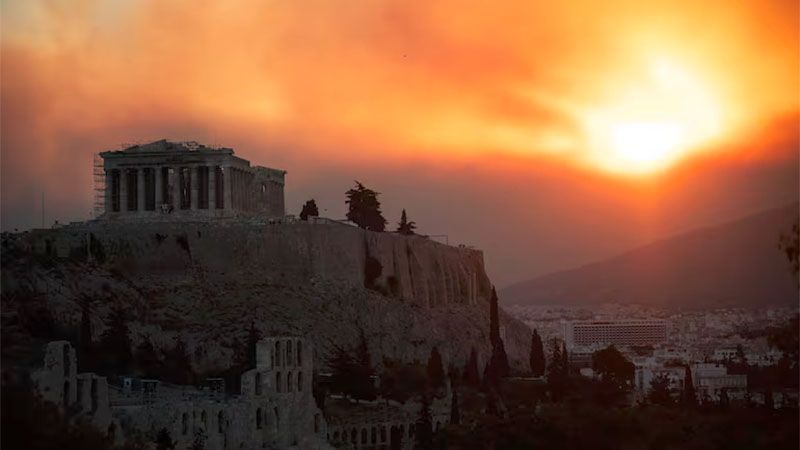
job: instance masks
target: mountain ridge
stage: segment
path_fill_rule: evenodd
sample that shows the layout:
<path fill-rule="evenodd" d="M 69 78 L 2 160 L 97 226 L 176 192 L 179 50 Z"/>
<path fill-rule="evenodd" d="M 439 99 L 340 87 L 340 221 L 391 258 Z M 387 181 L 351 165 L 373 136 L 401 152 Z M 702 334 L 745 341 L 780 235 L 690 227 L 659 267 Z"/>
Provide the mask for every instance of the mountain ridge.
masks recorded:
<path fill-rule="evenodd" d="M 727 222 L 691 229 L 629 250 L 606 259 L 551 273 L 509 286 L 500 291 L 501 302 L 506 305 L 543 304 L 585 305 L 608 302 L 645 304 L 663 307 L 697 307 L 782 305 L 797 301 L 796 285 L 791 275 L 788 264 L 777 246 L 780 233 L 788 231 L 793 219 L 798 218 L 798 202 L 762 211 Z"/>

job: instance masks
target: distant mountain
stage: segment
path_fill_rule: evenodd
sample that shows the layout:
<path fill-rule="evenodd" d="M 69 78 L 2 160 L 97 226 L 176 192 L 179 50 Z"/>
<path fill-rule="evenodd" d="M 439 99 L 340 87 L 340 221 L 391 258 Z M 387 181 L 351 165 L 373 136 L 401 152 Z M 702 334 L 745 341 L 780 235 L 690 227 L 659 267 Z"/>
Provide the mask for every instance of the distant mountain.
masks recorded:
<path fill-rule="evenodd" d="M 769 305 L 798 305 L 798 287 L 790 272 L 788 261 L 778 248 L 779 235 L 787 231 L 798 216 L 798 204 L 794 203 L 782 208 L 766 211 L 721 225 L 693 230 L 637 248 L 612 258 L 573 269 L 554 273 L 512 285 L 500 291 L 499 296 L 502 304 L 544 304 L 585 305 L 609 302 L 642 304 L 668 308 L 704 308 L 725 306 L 754 307 Z"/>

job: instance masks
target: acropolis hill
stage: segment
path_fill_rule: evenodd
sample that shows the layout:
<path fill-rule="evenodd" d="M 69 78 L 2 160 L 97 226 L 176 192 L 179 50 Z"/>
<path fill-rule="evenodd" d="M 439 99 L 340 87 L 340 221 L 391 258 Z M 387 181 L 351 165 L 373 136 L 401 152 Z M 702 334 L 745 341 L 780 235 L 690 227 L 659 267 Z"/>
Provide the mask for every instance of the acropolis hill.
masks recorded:
<path fill-rule="evenodd" d="M 106 152 L 106 214 L 86 223 L 3 236 L 3 296 L 20 300 L 3 304 L 3 315 L 17 313 L 23 320 L 35 320 L 40 313 L 51 317 L 59 327 L 78 327 L 83 309 L 91 309 L 94 335 L 104 332 L 110 311 L 121 305 L 134 316 L 129 327 L 134 346 L 148 338 L 157 348 L 168 348 L 179 338 L 187 345 L 195 372 L 226 370 L 252 324 L 264 335 L 293 335 L 310 339 L 315 344 L 315 364 L 322 366 L 334 346 L 353 346 L 361 329 L 367 336 L 373 361 L 379 366 L 385 358 L 407 361 L 425 361 L 434 345 L 441 350 L 446 362 L 462 367 L 472 346 L 478 350 L 482 365 L 490 353 L 488 334 L 490 282 L 484 270 L 482 252 L 462 246 L 449 246 L 423 237 L 374 232 L 320 217 L 305 222 L 283 214 L 283 171 L 248 167 L 250 163 L 235 156 L 242 174 L 234 176 L 224 161 L 234 153 L 205 150 L 214 160 L 210 162 L 195 150 L 171 147 L 164 140 L 139 149 L 120 153 Z M 520 368 L 527 357 L 530 333 L 524 325 L 501 313 L 501 326 L 511 364 Z M 25 334 L 25 326 L 4 330 Z M 162 155 L 167 147 L 178 154 Z M 380 269 L 376 276 L 368 267 Z"/>

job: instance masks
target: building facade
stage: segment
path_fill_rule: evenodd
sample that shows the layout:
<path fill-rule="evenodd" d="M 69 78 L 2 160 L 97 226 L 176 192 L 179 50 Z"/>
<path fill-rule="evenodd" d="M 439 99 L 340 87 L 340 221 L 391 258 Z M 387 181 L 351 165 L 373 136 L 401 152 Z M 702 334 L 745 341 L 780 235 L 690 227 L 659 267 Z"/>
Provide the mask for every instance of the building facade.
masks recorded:
<path fill-rule="evenodd" d="M 582 321 L 565 322 L 563 332 L 567 349 L 571 350 L 577 347 L 591 347 L 612 345 L 619 346 L 639 346 L 656 345 L 666 341 L 668 324 L 666 320 L 658 319 L 648 319 L 644 320 Z"/>
<path fill-rule="evenodd" d="M 103 212 L 99 216 L 107 220 L 132 219 L 195 219 L 254 215 L 270 217 L 281 217 L 285 214 L 284 199 L 285 171 L 257 166 L 251 166 L 249 161 L 236 156 L 231 148 L 213 148 L 193 142 L 173 142 L 162 140 L 142 145 L 137 145 L 120 150 L 101 152 L 105 179 L 101 189 L 103 193 Z"/>

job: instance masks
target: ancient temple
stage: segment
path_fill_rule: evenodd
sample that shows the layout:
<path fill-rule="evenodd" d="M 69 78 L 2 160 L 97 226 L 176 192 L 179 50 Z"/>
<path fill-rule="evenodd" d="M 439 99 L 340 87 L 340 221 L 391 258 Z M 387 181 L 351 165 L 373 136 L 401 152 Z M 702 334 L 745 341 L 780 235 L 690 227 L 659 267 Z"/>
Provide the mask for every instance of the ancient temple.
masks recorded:
<path fill-rule="evenodd" d="M 146 144 L 133 146 L 120 150 L 101 152 L 105 176 L 104 191 L 104 212 L 101 217 L 105 219 L 198 219 L 220 217 L 251 216 L 280 217 L 285 214 L 284 201 L 284 187 L 285 171 L 257 166 L 251 166 L 249 161 L 234 155 L 233 148 L 213 148 L 193 142 L 173 142 L 161 140 Z"/>

